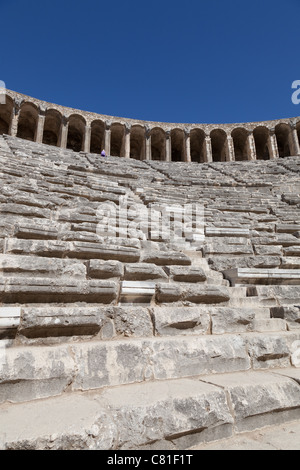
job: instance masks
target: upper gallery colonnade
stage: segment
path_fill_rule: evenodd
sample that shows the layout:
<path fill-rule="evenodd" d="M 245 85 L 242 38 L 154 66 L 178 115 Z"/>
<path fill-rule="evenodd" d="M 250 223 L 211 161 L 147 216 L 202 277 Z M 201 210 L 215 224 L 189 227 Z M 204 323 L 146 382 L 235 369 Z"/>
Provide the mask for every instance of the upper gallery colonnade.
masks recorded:
<path fill-rule="evenodd" d="M 44 102 L 6 89 L 5 104 L 0 104 L 0 134 L 5 134 L 74 151 L 99 154 L 103 148 L 108 155 L 141 160 L 179 161 L 204 163 L 205 162 L 259 160 L 266 160 L 289 156 L 300 156 L 300 117 L 296 118 L 241 124 L 177 124 L 145 121 L 101 115 L 78 110 Z"/>

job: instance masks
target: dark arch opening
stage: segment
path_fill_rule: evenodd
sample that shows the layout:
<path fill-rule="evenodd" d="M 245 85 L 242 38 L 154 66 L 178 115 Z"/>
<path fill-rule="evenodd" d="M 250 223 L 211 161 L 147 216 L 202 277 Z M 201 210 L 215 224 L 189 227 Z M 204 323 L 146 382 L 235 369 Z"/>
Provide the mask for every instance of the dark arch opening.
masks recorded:
<path fill-rule="evenodd" d="M 45 118 L 43 137 L 43 143 L 46 144 L 54 146 L 58 146 L 62 119 L 62 116 L 58 111 L 54 110 L 47 110 Z"/>
<path fill-rule="evenodd" d="M 134 125 L 131 129 L 130 136 L 130 157 L 137 160 L 144 160 L 145 156 L 145 144 L 144 146 L 145 138 L 145 131 L 144 127 L 138 125 Z"/>
<path fill-rule="evenodd" d="M 36 132 L 37 128 L 38 112 L 37 108 L 31 103 L 24 103 L 21 107 L 19 118 L 18 125 L 17 137 L 27 140 L 31 141 L 35 141 Z"/>
<path fill-rule="evenodd" d="M 248 156 L 247 140 L 248 134 L 247 130 L 242 128 L 237 128 L 232 131 L 231 135 L 233 139 L 234 148 L 235 154 L 235 161 L 245 161 L 249 159 Z"/>
<path fill-rule="evenodd" d="M 269 148 L 269 131 L 266 127 L 262 126 L 259 126 L 253 130 L 253 135 L 255 143 L 257 160 L 268 160 L 270 159 Z"/>
<path fill-rule="evenodd" d="M 227 135 L 225 131 L 221 129 L 214 129 L 210 134 L 211 140 L 212 152 L 212 156 L 213 162 L 221 162 L 226 161 L 226 147 Z"/>
<path fill-rule="evenodd" d="M 205 138 L 205 134 L 203 130 L 199 129 L 192 129 L 190 133 L 190 141 L 191 157 L 191 161 L 193 162 L 197 162 L 202 163 L 205 161 L 204 152 Z"/>
<path fill-rule="evenodd" d="M 164 161 L 165 159 L 165 134 L 163 130 L 159 128 L 153 128 L 151 132 L 151 159 L 153 160 Z"/>
<path fill-rule="evenodd" d="M 184 160 L 184 135 L 183 130 L 179 129 L 173 129 L 171 132 L 171 160 L 175 162 L 185 161 Z"/>
<path fill-rule="evenodd" d="M 290 127 L 286 124 L 284 123 L 280 123 L 282 124 L 278 124 L 275 128 L 275 133 L 277 142 L 279 157 L 282 158 L 286 157 L 291 155 L 291 151 L 290 147 L 289 142 Z"/>
<path fill-rule="evenodd" d="M 69 119 L 68 133 L 67 144 L 67 149 L 70 149 L 76 152 L 79 152 L 83 150 L 84 137 L 85 133 L 85 128 L 86 124 L 84 119 L 78 115 L 71 115 Z"/>
<path fill-rule="evenodd" d="M 91 139 L 90 152 L 93 153 L 100 154 L 103 148 L 104 148 L 105 134 L 105 123 L 100 120 L 96 120 L 92 122 L 91 127 Z"/>
<path fill-rule="evenodd" d="M 13 115 L 13 102 L 11 98 L 7 96 L 5 98 L 6 103 L 0 104 L 0 134 L 9 134 L 12 119 Z"/>
<path fill-rule="evenodd" d="M 124 125 L 118 123 L 114 123 L 111 127 L 111 149 L 110 153 L 112 157 L 113 156 L 124 157 L 124 133 L 125 129 Z"/>

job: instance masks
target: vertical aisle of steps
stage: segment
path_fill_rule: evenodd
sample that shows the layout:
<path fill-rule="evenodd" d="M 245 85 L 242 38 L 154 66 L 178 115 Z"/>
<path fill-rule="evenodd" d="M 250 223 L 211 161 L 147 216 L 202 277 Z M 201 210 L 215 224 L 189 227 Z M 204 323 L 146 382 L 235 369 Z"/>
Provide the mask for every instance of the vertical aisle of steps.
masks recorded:
<path fill-rule="evenodd" d="M 260 192 L 253 195 L 256 209 L 241 195 L 235 179 L 208 165 L 148 163 L 109 157 L 106 161 L 95 155 L 65 151 L 9 137 L 0 137 L 0 148 L 0 448 L 6 449 L 186 449 L 199 443 L 220 439 L 268 425 L 300 419 L 300 373 L 297 347 L 300 343 L 299 284 L 295 278 L 267 282 L 258 276 L 262 269 L 256 263 L 261 258 L 280 259 L 280 263 L 271 266 L 281 271 L 284 259 L 298 260 L 297 239 L 290 225 L 283 233 L 277 229 L 287 221 L 274 212 L 288 205 L 271 193 L 259 203 Z M 204 204 L 206 235 L 204 239 L 202 228 L 191 236 L 173 241 L 162 233 L 148 232 L 142 214 L 138 227 L 134 226 L 136 208 L 169 207 L 200 201 Z M 242 277 L 242 270 L 232 273 L 230 269 L 240 269 L 258 269 L 254 277 Z M 228 215 L 229 186 L 236 209 Z M 173 217 L 172 229 L 181 232 L 180 221 Z M 274 230 L 265 232 L 262 226 L 272 221 Z M 126 214 L 119 210 L 124 200 L 130 209 Z M 103 215 L 103 204 L 109 204 L 110 210 Z M 289 236 L 279 245 L 281 233 Z M 107 225 L 115 227 L 113 233 L 107 232 Z"/>

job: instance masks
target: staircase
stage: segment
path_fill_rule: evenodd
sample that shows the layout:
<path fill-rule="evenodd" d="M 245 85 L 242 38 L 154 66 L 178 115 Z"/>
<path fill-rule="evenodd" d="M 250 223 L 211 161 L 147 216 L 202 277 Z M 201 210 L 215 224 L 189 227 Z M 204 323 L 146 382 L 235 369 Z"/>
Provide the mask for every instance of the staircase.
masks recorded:
<path fill-rule="evenodd" d="M 182 450 L 204 443 L 216 441 L 268 426 L 300 419 L 300 202 L 298 193 L 290 192 L 285 182 L 292 188 L 299 187 L 300 160 L 296 156 L 276 161 L 204 164 L 139 161 L 74 152 L 6 136 L 0 138 L 0 449 L 141 449 Z M 159 210 L 170 216 L 170 224 L 158 231 L 146 224 L 149 213 L 157 214 Z M 194 211 L 183 221 L 178 208 L 195 206 L 200 203 L 205 223 L 195 226 Z"/>

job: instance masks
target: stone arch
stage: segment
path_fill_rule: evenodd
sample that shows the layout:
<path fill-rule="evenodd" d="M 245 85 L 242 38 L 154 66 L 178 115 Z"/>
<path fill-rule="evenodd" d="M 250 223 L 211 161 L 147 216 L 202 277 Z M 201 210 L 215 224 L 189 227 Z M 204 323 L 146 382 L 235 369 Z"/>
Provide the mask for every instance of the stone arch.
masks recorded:
<path fill-rule="evenodd" d="M 204 150 L 205 140 L 205 132 L 201 129 L 199 129 L 195 128 L 190 131 L 190 144 L 191 160 L 192 162 L 196 162 L 203 163 L 205 160 Z"/>
<path fill-rule="evenodd" d="M 8 96 L 6 94 L 5 100 L 5 104 L 0 104 L 0 135 L 3 134 L 9 134 L 13 115 L 14 103 L 12 99 Z"/>
<path fill-rule="evenodd" d="M 45 115 L 45 119 L 43 135 L 43 143 L 49 145 L 58 146 L 59 144 L 61 125 L 62 121 L 62 117 L 61 113 L 54 109 L 48 109 Z"/>
<path fill-rule="evenodd" d="M 269 147 L 269 130 L 267 127 L 263 126 L 257 126 L 253 131 L 253 135 L 255 143 L 257 160 L 269 160 L 270 158 Z"/>
<path fill-rule="evenodd" d="M 93 153 L 100 154 L 101 152 L 104 148 L 105 142 L 105 124 L 103 121 L 99 120 L 94 120 L 91 124 L 91 139 L 90 152 Z"/>
<path fill-rule="evenodd" d="M 111 156 L 125 157 L 124 156 L 124 143 L 125 127 L 123 124 L 117 123 L 113 123 L 111 126 L 111 148 L 110 152 Z"/>
<path fill-rule="evenodd" d="M 68 135 L 67 140 L 67 149 L 70 149 L 76 152 L 79 152 L 83 150 L 85 133 L 86 122 L 84 118 L 79 115 L 74 114 L 69 117 Z"/>
<path fill-rule="evenodd" d="M 233 130 L 231 134 L 233 141 L 235 156 L 235 161 L 244 161 L 249 160 L 248 153 L 247 141 L 248 133 L 246 129 L 242 128 L 237 128 Z"/>
<path fill-rule="evenodd" d="M 171 161 L 177 162 L 180 161 L 184 161 L 184 157 L 185 153 L 184 144 L 185 141 L 184 136 L 184 131 L 181 129 L 176 128 L 178 129 L 173 129 L 171 132 Z"/>
<path fill-rule="evenodd" d="M 210 134 L 211 142 L 212 154 L 212 158 L 213 162 L 221 162 L 226 161 L 226 147 L 227 135 L 225 131 L 221 129 L 213 129 Z"/>
<path fill-rule="evenodd" d="M 151 159 L 154 160 L 165 161 L 166 157 L 166 147 L 165 143 L 166 141 L 165 132 L 160 128 L 156 127 L 151 130 Z"/>
<path fill-rule="evenodd" d="M 130 158 L 132 158 L 138 160 L 144 160 L 145 158 L 145 129 L 143 126 L 137 125 L 133 125 L 131 129 L 130 136 Z"/>
<path fill-rule="evenodd" d="M 285 123 L 279 123 L 275 128 L 275 134 L 277 142 L 279 157 L 283 158 L 291 155 L 291 152 L 289 140 L 290 130 L 291 130 L 289 125 Z"/>
<path fill-rule="evenodd" d="M 32 103 L 28 102 L 24 102 L 21 106 L 18 123 L 17 137 L 27 140 L 31 141 L 35 141 L 37 128 L 38 116 L 38 110 L 36 106 Z"/>

